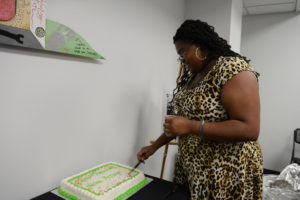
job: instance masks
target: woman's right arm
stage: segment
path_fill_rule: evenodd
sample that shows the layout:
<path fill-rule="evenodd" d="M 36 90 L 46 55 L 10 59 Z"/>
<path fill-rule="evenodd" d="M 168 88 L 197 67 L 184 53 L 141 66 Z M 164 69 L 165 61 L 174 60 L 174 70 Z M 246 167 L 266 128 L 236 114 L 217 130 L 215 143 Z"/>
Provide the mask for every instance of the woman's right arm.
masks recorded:
<path fill-rule="evenodd" d="M 137 155 L 137 159 L 140 161 L 143 161 L 147 159 L 153 154 L 154 154 L 157 149 L 171 141 L 171 140 L 175 138 L 176 137 L 170 137 L 163 133 L 152 145 L 146 146 L 141 149 Z"/>

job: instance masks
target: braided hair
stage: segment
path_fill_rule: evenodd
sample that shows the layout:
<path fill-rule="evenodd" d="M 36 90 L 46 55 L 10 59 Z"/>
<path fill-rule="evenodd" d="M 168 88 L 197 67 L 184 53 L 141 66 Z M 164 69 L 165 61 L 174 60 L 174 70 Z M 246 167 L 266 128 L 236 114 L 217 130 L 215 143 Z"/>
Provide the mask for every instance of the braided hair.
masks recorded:
<path fill-rule="evenodd" d="M 251 62 L 247 58 L 231 50 L 231 46 L 227 42 L 227 41 L 219 36 L 215 31 L 213 26 L 211 26 L 205 22 L 198 20 L 186 20 L 177 30 L 175 35 L 173 38 L 173 42 L 175 43 L 178 41 L 186 42 L 200 47 L 202 51 L 206 51 L 208 53 L 207 58 L 204 64 L 204 68 L 213 60 L 218 58 L 221 56 L 230 56 L 242 58 L 244 60 L 248 63 Z M 189 71 L 185 67 L 183 62 L 180 66 L 180 71 L 177 80 L 177 87 L 173 91 L 173 96 L 187 83 L 189 76 Z"/>

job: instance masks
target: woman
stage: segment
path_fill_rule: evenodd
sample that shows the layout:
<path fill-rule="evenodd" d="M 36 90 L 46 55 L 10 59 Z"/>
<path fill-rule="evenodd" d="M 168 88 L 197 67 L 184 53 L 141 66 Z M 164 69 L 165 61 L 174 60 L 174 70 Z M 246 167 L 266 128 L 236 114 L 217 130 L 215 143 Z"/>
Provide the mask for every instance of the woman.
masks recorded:
<path fill-rule="evenodd" d="M 260 123 L 260 104 L 258 88 L 258 73 L 254 71 L 246 58 L 231 50 L 226 41 L 218 36 L 213 27 L 199 20 L 187 20 L 178 29 L 173 39 L 180 61 L 184 67 L 179 76 L 177 87 L 174 91 L 174 97 L 172 101 L 173 108 L 177 112 L 177 116 L 169 116 L 165 118 L 164 133 L 156 140 L 154 144 L 141 149 L 137 156 L 139 160 L 145 160 L 150 156 L 160 147 L 177 137 L 179 138 L 179 146 L 174 175 L 174 182 L 188 185 L 192 199 L 262 199 L 262 154 L 257 139 L 259 135 Z"/>

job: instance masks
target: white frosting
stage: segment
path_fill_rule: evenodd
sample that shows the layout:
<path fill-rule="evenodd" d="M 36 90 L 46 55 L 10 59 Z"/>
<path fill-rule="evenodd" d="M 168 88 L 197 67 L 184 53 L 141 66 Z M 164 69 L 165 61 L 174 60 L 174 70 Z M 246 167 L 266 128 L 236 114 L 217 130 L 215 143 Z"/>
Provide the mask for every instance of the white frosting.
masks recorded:
<path fill-rule="evenodd" d="M 145 179 L 144 174 L 140 170 L 136 170 L 129 175 L 131 168 L 127 166 L 118 163 L 110 162 L 109 163 L 105 163 L 84 171 L 80 173 L 67 178 L 63 179 L 60 186 L 62 190 L 66 192 L 83 200 L 111 200 L 119 196 Z"/>

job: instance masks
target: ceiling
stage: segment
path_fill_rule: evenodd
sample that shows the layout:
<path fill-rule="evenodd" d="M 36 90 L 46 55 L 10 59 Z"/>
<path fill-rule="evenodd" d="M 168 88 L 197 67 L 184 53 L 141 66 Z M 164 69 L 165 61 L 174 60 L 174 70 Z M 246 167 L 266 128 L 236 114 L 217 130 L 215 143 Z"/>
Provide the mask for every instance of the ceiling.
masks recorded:
<path fill-rule="evenodd" d="M 267 14 L 275 13 L 292 12 L 296 12 L 300 11 L 300 0 L 243 0 L 243 15 L 248 15 Z"/>

